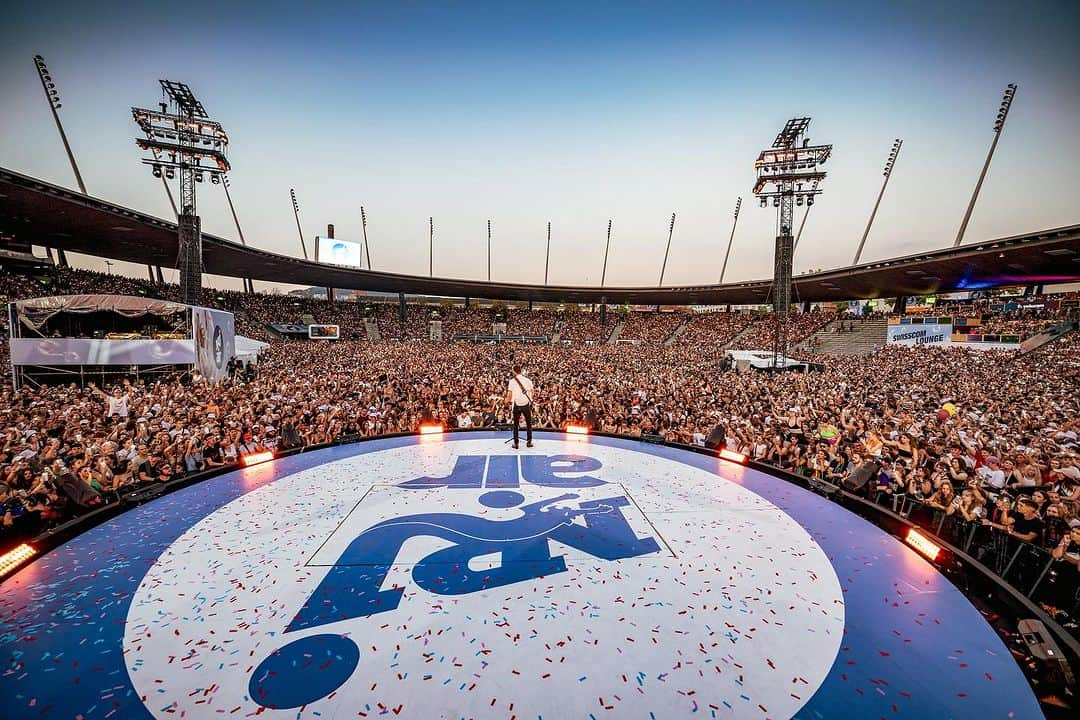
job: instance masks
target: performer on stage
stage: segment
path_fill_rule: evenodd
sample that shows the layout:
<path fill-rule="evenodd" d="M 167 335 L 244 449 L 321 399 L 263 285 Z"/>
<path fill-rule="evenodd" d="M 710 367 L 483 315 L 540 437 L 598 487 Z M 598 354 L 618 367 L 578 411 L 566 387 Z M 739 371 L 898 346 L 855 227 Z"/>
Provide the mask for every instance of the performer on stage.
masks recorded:
<path fill-rule="evenodd" d="M 516 364 L 513 368 L 513 375 L 509 381 L 505 400 L 513 403 L 512 414 L 513 436 L 513 449 L 519 449 L 519 418 L 524 415 L 526 423 L 526 431 L 527 447 L 533 447 L 532 436 L 532 412 L 533 400 L 532 395 L 534 388 L 533 382 L 524 375 L 520 364 Z"/>

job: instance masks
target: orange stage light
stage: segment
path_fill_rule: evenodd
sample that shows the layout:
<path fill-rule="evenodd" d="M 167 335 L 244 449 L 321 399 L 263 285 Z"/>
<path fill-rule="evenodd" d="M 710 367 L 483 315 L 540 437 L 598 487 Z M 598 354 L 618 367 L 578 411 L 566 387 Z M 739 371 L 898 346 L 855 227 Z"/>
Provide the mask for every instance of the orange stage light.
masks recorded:
<path fill-rule="evenodd" d="M 567 424 L 564 429 L 565 432 L 569 434 L 583 435 L 587 435 L 591 432 L 588 426 L 573 424 Z"/>
<path fill-rule="evenodd" d="M 12 550 L 0 556 L 0 577 L 4 577 L 16 567 L 29 558 L 37 554 L 37 551 L 29 545 L 23 543 Z"/>
<path fill-rule="evenodd" d="M 264 462 L 274 459 L 274 452 L 266 451 L 248 454 L 241 457 L 241 464 L 245 467 Z"/>
<path fill-rule="evenodd" d="M 438 424 L 419 425 L 419 433 L 422 435 L 433 435 L 442 434 L 444 430 L 443 426 Z"/>
<path fill-rule="evenodd" d="M 747 457 L 741 453 L 729 450 L 725 448 L 718 451 L 719 457 L 727 460 L 741 464 L 745 464 Z"/>
<path fill-rule="evenodd" d="M 904 540 L 920 553 L 932 561 L 937 560 L 941 553 L 942 549 L 940 546 L 933 542 L 915 528 L 910 528 Z"/>

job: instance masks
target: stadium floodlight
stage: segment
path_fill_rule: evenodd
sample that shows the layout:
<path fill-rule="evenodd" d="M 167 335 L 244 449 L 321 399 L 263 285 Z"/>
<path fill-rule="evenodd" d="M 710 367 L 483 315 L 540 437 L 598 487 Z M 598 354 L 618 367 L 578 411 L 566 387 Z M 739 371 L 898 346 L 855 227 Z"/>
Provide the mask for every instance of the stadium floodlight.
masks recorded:
<path fill-rule="evenodd" d="M 899 154 L 900 149 L 903 143 L 903 139 L 897 138 L 894 141 L 883 172 L 884 179 L 876 201 L 853 260 L 852 266 L 858 264 L 866 241 L 877 211 Z"/>
<path fill-rule="evenodd" d="M 612 233 L 613 221 L 609 219 L 607 231 L 607 239 L 602 270 L 601 283 L 601 287 L 604 287 L 606 276 L 606 269 L 611 238 Z"/>
<path fill-rule="evenodd" d="M 742 197 L 738 197 L 734 213 L 734 219 L 732 228 L 720 275 L 719 284 L 723 284 L 725 274 L 736 228 L 741 208 Z"/>
<path fill-rule="evenodd" d="M 993 126 L 994 136 L 985 161 L 954 242 L 954 247 L 958 247 L 962 242 L 978 196 L 987 173 L 994 153 L 1018 87 L 1016 83 L 1009 83 L 1006 88 Z"/>
<path fill-rule="evenodd" d="M 290 193 L 294 214 L 303 255 L 305 260 L 309 259 L 303 234 L 299 218 L 299 209 L 298 202 L 296 197 L 295 190 L 291 188 Z"/>
<path fill-rule="evenodd" d="M 433 217 L 429 217 L 429 277 L 433 277 Z"/>
<path fill-rule="evenodd" d="M 673 232 L 676 216 L 674 212 L 672 214 L 669 226 L 669 235 L 662 265 L 658 287 L 662 287 L 665 274 L 666 268 Z"/>
<path fill-rule="evenodd" d="M 203 266 L 200 219 L 197 214 L 195 184 L 203 181 L 204 177 L 223 174 L 231 169 L 226 153 L 228 137 L 221 125 L 210 119 L 205 109 L 186 84 L 168 80 L 159 80 L 164 100 L 154 109 L 131 107 L 132 117 L 144 135 L 135 142 L 147 154 L 142 160 L 143 164 L 150 166 L 155 177 L 159 177 L 158 169 L 164 167 L 164 180 L 172 180 L 179 173 L 180 204 L 178 218 L 179 251 L 177 265 L 179 271 L 182 299 L 187 304 L 199 303 Z"/>
<path fill-rule="evenodd" d="M 39 54 L 34 56 L 35 65 L 47 100 L 79 188 L 80 192 L 85 195 L 87 191 L 60 119 L 58 111 L 62 106 L 57 88 L 42 56 Z"/>
<path fill-rule="evenodd" d="M 545 259 L 545 264 L 544 285 L 548 285 L 548 276 L 550 253 L 551 231 L 551 222 L 548 220 L 547 227 L 547 241 Z"/>
<path fill-rule="evenodd" d="M 491 280 L 491 222 L 490 218 L 487 222 L 487 280 L 490 284 Z"/>
<path fill-rule="evenodd" d="M 38 54 L 34 56 L 35 65 L 48 103 L 79 189 L 82 194 L 86 195 L 87 191 L 69 142 L 61 122 L 58 111 L 62 108 L 58 90 L 42 55 Z M 65 252 L 62 248 L 57 248 L 59 264 L 66 267 L 68 263 Z"/>
<path fill-rule="evenodd" d="M 369 249 L 369 243 L 367 235 L 367 222 L 365 209 L 362 205 L 360 209 L 361 210 L 362 228 L 363 235 L 364 249 L 367 262 L 368 270 L 372 270 Z"/>
<path fill-rule="evenodd" d="M 220 182 L 223 186 L 227 200 L 242 246 L 246 247 L 246 243 L 238 218 L 234 205 L 231 199 L 230 184 L 228 175 L 220 175 Z M 242 279 L 245 292 L 250 293 L 254 292 L 252 280 L 246 277 Z M 219 182 L 219 175 L 213 175 L 212 180 L 215 184 Z"/>
<path fill-rule="evenodd" d="M 790 119 L 776 137 L 772 147 L 761 152 L 755 162 L 756 180 L 753 191 L 760 199 L 762 207 L 767 207 L 769 197 L 778 210 L 779 233 L 776 238 L 774 258 L 774 281 L 771 289 L 774 319 L 773 367 L 778 368 L 787 351 L 786 322 L 791 303 L 794 242 L 792 235 L 793 216 L 796 199 L 800 198 L 809 206 L 821 191 L 820 184 L 827 174 L 819 168 L 831 157 L 832 145 L 811 145 L 806 135 L 811 119 L 807 117 Z"/>

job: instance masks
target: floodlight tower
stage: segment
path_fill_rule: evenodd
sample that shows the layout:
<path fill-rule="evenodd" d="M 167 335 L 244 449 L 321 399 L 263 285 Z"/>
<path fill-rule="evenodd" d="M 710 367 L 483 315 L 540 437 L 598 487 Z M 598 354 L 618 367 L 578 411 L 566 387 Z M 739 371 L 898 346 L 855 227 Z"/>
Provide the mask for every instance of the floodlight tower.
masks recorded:
<path fill-rule="evenodd" d="M 216 176 L 212 177 L 213 184 L 218 184 L 219 180 L 223 187 L 238 234 L 242 246 L 246 247 L 246 243 L 229 190 L 230 186 L 229 176 L 223 174 L 220 179 Z M 244 291 L 248 293 L 254 293 L 252 280 L 246 277 L 242 279 Z"/>
<path fill-rule="evenodd" d="M 742 198 L 738 196 L 734 214 L 734 219 L 732 229 L 724 259 L 722 270 L 720 275 L 719 284 L 723 284 L 723 280 L 725 275 L 731 248 L 740 211 Z"/>
<path fill-rule="evenodd" d="M 367 222 L 365 208 L 361 205 L 361 214 L 363 235 L 364 249 L 367 262 L 368 270 L 372 270 L 370 258 L 369 245 L 367 234 Z"/>
<path fill-rule="evenodd" d="M 892 172 L 902 146 L 903 140 L 897 137 L 894 142 L 887 161 L 883 171 L 884 179 L 882 186 L 854 257 L 852 265 L 858 265 L 867 238 Z"/>
<path fill-rule="evenodd" d="M 305 260 L 309 259 L 303 234 L 299 218 L 299 207 L 294 188 L 290 188 L 290 195 L 294 212 L 294 218 L 295 218 L 302 249 L 302 252 Z"/>
<path fill-rule="evenodd" d="M 755 163 L 757 178 L 753 191 L 760 201 L 761 207 L 767 207 L 770 197 L 778 211 L 778 234 L 776 238 L 774 261 L 774 280 L 772 288 L 774 323 L 773 368 L 778 368 L 787 351 L 787 319 L 791 305 L 793 248 L 792 226 L 795 205 L 812 205 L 816 195 L 821 193 L 819 186 L 826 176 L 819 168 L 831 157 L 832 145 L 811 146 L 806 134 L 811 118 L 804 117 L 790 119 L 774 140 L 772 147 L 761 152 Z"/>
<path fill-rule="evenodd" d="M 545 259 L 545 266 L 544 285 L 548 285 L 548 276 L 550 253 L 551 229 L 551 222 L 548 220 L 547 227 L 547 239 Z"/>
<path fill-rule="evenodd" d="M 196 197 L 196 183 L 201 183 L 207 175 L 217 181 L 231 168 L 226 156 L 228 137 L 220 124 L 210 119 L 205 109 L 186 84 L 167 80 L 160 80 L 164 100 L 156 110 L 132 107 L 133 118 L 143 132 L 145 137 L 136 139 L 137 145 L 149 155 L 142 159 L 143 164 L 150 165 L 155 178 L 165 177 L 171 180 L 179 173 L 180 212 L 178 218 L 179 249 L 177 262 L 183 303 L 194 304 L 199 303 L 203 266 L 200 219 L 197 214 Z"/>
<path fill-rule="evenodd" d="M 612 219 L 609 219 L 607 231 L 607 240 L 606 242 L 604 258 L 602 270 L 601 287 L 604 287 L 606 278 L 606 268 L 607 264 L 613 225 Z"/>
<path fill-rule="evenodd" d="M 1005 90 L 994 125 L 994 136 L 981 172 L 954 242 L 954 247 L 958 247 L 962 243 L 966 229 L 985 178 L 1018 87 L 1016 83 L 1010 83 Z"/>
<path fill-rule="evenodd" d="M 666 264 L 668 259 L 675 221 L 676 219 L 676 214 L 672 212 L 672 214 L 669 226 L 669 235 L 666 248 L 658 285 L 658 287 L 662 287 L 666 269 Z"/>
<path fill-rule="evenodd" d="M 39 54 L 34 56 L 35 65 L 46 97 L 61 139 L 81 193 L 86 195 L 87 191 L 60 119 L 58 111 L 62 106 L 57 88 L 43 57 Z M 60 266 L 67 266 L 66 254 L 62 248 L 56 248 Z"/>

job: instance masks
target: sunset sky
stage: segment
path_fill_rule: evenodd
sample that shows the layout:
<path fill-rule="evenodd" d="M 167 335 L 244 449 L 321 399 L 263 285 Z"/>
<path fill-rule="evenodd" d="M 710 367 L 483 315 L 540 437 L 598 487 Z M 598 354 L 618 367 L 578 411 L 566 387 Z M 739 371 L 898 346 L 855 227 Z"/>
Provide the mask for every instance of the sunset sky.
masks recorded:
<path fill-rule="evenodd" d="M 33 54 L 43 54 L 61 93 L 62 117 L 90 194 L 166 218 L 172 214 L 161 185 L 140 162 L 129 108 L 157 104 L 160 77 L 186 82 L 229 133 L 233 196 L 249 244 L 285 254 L 301 254 L 288 190 L 295 187 L 307 238 L 335 223 L 338 238 L 360 239 L 360 205 L 366 208 L 374 269 L 427 274 L 428 216 L 435 217 L 435 275 L 485 278 L 486 221 L 493 220 L 492 277 L 500 281 L 543 282 L 545 223 L 552 221 L 551 283 L 599 284 L 608 218 L 615 220 L 607 284 L 650 285 L 657 283 L 671 212 L 677 216 L 666 280 L 673 284 L 717 282 L 737 196 L 744 199 L 727 280 L 770 277 L 775 210 L 759 208 L 751 195 L 754 159 L 790 116 L 811 116 L 811 141 L 835 145 L 823 194 L 813 208 L 795 260 L 795 272 L 850 264 L 878 190 L 892 139 L 904 138 L 903 149 L 865 250 L 867 260 L 951 245 L 993 135 L 994 117 L 1007 82 L 1020 87 L 966 238 L 971 241 L 1080 222 L 1080 3 L 941 2 L 937 3 L 612 3 L 206 3 L 177 4 L 40 2 L 8 5 L 0 32 L 0 166 L 74 188 L 75 184 L 34 69 Z M 204 231 L 237 239 L 222 189 L 204 182 L 199 199 Z M 102 260 L 81 257 L 77 265 L 104 270 Z M 234 280 L 210 279 L 214 285 L 240 287 Z"/>

